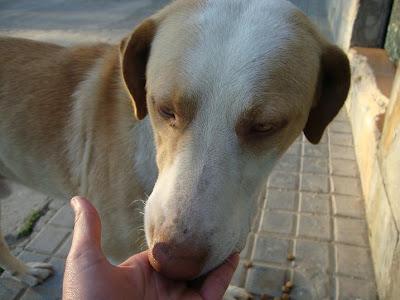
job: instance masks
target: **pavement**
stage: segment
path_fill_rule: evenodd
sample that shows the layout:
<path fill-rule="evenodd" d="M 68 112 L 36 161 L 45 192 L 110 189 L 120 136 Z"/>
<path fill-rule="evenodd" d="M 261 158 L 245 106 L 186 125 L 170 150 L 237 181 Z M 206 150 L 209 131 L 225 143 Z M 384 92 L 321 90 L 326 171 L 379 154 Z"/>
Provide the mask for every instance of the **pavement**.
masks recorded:
<path fill-rule="evenodd" d="M 288 281 L 295 283 L 290 293 L 291 299 L 309 300 L 314 299 L 378 299 L 368 239 L 368 233 L 357 163 L 355 159 L 351 126 L 346 114 L 343 110 L 330 126 L 319 145 L 311 145 L 302 136 L 295 142 L 276 167 L 269 179 L 259 209 L 259 213 L 254 222 L 254 230 L 249 234 L 247 246 L 241 254 L 241 262 L 231 284 L 245 288 L 259 298 L 263 295 L 278 297 L 282 295 L 282 286 Z M 64 201 L 49 198 L 41 194 L 8 182 L 0 181 L 0 197 L 3 206 L 1 223 L 3 230 L 13 244 L 13 253 L 25 261 L 42 261 L 51 262 L 55 268 L 55 275 L 39 286 L 30 288 L 14 279 L 5 271 L 0 278 L 0 299 L 60 299 L 64 262 L 70 245 L 73 220 L 71 209 Z M 68 45 L 78 42 L 97 41 L 115 42 L 128 33 L 139 20 L 156 10 L 169 1 L 131 0 L 122 0 L 115 2 L 104 0 L 46 0 L 34 2 L 26 0 L 0 0 L 0 34 L 5 34 L 42 40 Z M 15 231 L 31 212 L 45 207 L 46 213 L 35 226 L 32 235 L 22 240 L 15 240 Z M 324 22 L 324 15 L 313 2 L 294 0 L 318 23 L 322 31 L 329 35 L 329 28 Z"/>

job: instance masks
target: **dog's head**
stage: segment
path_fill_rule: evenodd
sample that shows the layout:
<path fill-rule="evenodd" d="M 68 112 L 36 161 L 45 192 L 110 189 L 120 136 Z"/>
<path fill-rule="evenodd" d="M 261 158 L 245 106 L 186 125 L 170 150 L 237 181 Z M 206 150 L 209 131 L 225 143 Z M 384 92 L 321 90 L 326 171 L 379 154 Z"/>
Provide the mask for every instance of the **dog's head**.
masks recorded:
<path fill-rule="evenodd" d="M 149 115 L 153 130 L 157 151 L 158 179 L 146 205 L 145 214 L 145 229 L 152 265 L 169 277 L 180 279 L 190 279 L 202 274 L 222 263 L 231 253 L 242 249 L 249 231 L 258 195 L 275 163 L 302 131 L 312 143 L 318 143 L 326 127 L 342 107 L 348 93 L 350 72 L 347 58 L 341 50 L 325 41 L 314 29 L 306 17 L 291 4 L 282 0 L 261 1 L 215 0 L 178 0 L 138 26 L 130 37 L 121 43 L 121 60 L 123 77 L 133 102 L 136 116 L 139 120 Z"/>

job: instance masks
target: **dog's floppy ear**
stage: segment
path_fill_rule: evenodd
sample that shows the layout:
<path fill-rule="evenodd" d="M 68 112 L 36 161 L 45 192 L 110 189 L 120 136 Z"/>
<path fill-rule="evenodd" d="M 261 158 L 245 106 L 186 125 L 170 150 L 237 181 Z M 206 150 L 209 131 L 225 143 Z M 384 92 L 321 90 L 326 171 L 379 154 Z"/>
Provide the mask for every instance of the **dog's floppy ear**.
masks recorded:
<path fill-rule="evenodd" d="M 321 56 L 320 72 L 314 102 L 308 117 L 308 120 L 304 129 L 304 134 L 311 143 L 317 144 L 320 140 L 326 127 L 338 113 L 342 107 L 347 97 L 350 85 L 350 68 L 348 58 L 340 48 L 330 45 L 325 47 Z"/>
<path fill-rule="evenodd" d="M 132 104 L 136 118 L 140 120 L 146 117 L 147 113 L 146 94 L 146 68 L 150 53 L 152 42 L 156 32 L 156 22 L 150 19 L 147 19 L 137 26 L 131 36 L 121 41 L 120 48 L 120 52 L 122 76 L 131 97 Z"/>

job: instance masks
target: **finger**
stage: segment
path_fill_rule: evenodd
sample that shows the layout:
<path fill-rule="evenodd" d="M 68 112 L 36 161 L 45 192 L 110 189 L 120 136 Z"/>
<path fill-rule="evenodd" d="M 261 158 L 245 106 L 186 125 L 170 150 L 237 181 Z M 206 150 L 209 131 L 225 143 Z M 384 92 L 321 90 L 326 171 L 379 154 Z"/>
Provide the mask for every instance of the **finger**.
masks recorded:
<path fill-rule="evenodd" d="M 234 273 L 238 265 L 239 260 L 239 256 L 237 253 L 230 256 L 227 261 L 209 274 L 205 280 L 200 292 L 201 297 L 206 300 L 218 299 L 222 299 L 225 292 L 228 287 Z"/>
<path fill-rule="evenodd" d="M 101 251 L 101 224 L 99 216 L 96 209 L 94 207 L 88 200 L 82 197 L 77 196 L 71 199 L 71 205 L 74 211 L 75 215 L 75 223 L 72 242 L 71 251 L 75 250 L 90 250 Z"/>
<path fill-rule="evenodd" d="M 120 264 L 120 266 L 133 266 L 139 264 L 144 266 L 145 265 L 149 265 L 148 256 L 148 250 L 138 253 L 130 257 Z"/>

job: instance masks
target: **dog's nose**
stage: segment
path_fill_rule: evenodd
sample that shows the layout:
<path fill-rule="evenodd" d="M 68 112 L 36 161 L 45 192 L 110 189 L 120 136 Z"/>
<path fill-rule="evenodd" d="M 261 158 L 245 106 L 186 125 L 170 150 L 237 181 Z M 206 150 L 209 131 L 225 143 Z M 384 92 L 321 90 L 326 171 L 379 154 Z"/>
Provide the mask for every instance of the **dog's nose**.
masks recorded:
<path fill-rule="evenodd" d="M 190 280 L 199 276 L 203 268 L 208 255 L 207 250 L 202 249 L 193 245 L 176 245 L 166 242 L 156 242 L 149 252 L 149 260 L 154 269 L 168 278 L 176 280 Z"/>

